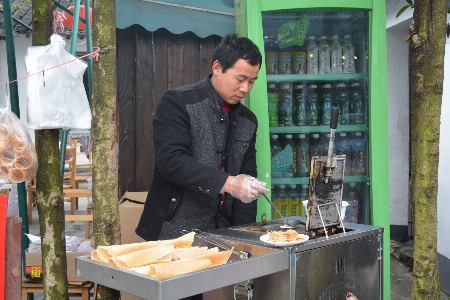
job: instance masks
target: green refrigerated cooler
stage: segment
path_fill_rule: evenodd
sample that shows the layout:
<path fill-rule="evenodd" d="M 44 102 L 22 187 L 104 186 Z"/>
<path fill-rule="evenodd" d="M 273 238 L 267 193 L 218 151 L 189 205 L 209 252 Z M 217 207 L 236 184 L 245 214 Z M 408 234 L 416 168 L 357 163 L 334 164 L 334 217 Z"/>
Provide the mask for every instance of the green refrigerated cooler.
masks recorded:
<path fill-rule="evenodd" d="M 248 37 L 257 44 L 263 54 L 263 63 L 257 80 L 245 103 L 257 116 L 259 124 L 257 135 L 257 155 L 258 177 L 270 187 L 270 197 L 284 216 L 305 215 L 303 202 L 308 196 L 309 175 L 312 157 L 326 155 L 330 134 L 330 112 L 333 107 L 339 107 L 339 116 L 334 147 L 335 155 L 346 154 L 345 171 L 342 198 L 347 206 L 344 222 L 379 226 L 384 228 L 382 245 L 383 289 L 383 299 L 390 299 L 390 240 L 388 147 L 386 28 L 385 1 L 365 0 L 326 0 L 320 1 L 290 0 L 234 0 L 235 10 L 235 29 L 238 34 Z M 258 221 L 264 213 L 268 219 L 280 218 L 267 201 L 258 200 Z"/>

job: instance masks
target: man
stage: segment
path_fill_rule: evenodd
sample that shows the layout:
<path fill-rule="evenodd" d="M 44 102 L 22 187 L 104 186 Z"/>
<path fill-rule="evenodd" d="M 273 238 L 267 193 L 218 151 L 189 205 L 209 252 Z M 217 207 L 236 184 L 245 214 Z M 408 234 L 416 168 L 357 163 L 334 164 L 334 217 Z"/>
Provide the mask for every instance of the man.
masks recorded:
<path fill-rule="evenodd" d="M 205 79 L 197 83 L 165 92 L 157 108 L 153 123 L 153 129 L 155 156 L 155 167 L 151 184 L 144 208 L 136 233 L 146 240 L 171 239 L 181 236 L 181 230 L 197 229 L 204 231 L 236 225 L 248 224 L 256 221 L 256 198 L 267 191 L 264 183 L 256 179 L 256 151 L 255 147 L 257 124 L 256 116 L 239 102 L 251 91 L 261 65 L 262 57 L 258 47 L 248 39 L 231 33 L 225 37 L 214 51 L 211 65 L 213 74 L 208 74 Z"/>

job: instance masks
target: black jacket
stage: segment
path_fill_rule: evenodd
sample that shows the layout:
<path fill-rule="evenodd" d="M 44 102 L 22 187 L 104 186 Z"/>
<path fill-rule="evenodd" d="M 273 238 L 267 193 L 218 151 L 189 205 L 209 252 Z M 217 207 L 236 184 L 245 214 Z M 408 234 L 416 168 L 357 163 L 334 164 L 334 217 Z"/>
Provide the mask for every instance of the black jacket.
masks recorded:
<path fill-rule="evenodd" d="M 256 116 L 242 104 L 232 105 L 227 123 L 227 115 L 222 108 L 222 101 L 214 90 L 208 75 L 203 81 L 165 92 L 157 108 L 153 123 L 153 134 L 155 153 L 155 167 L 149 191 L 136 233 L 146 240 L 168 239 L 180 236 L 180 230 L 199 229 L 203 231 L 218 228 L 251 223 L 256 221 L 256 201 L 246 204 L 226 193 L 226 197 L 222 204 L 220 191 L 229 175 L 247 174 L 256 177 L 256 151 L 255 147 L 257 123 Z M 226 167 L 226 172 L 221 171 L 222 165 Z"/>

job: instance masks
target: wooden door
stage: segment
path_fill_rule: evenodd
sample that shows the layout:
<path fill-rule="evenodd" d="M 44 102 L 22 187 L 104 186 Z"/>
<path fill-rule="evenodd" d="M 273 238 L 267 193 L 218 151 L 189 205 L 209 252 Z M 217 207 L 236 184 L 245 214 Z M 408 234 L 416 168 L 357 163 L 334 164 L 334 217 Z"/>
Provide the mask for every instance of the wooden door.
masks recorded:
<path fill-rule="evenodd" d="M 139 25 L 135 25 L 124 29 L 118 29 L 117 33 L 118 55 L 118 90 L 117 113 L 119 147 L 118 152 L 118 162 L 119 200 L 126 191 L 147 191 L 152 178 L 154 165 L 154 156 L 152 136 L 152 122 L 155 111 L 161 97 L 166 90 L 197 82 L 211 72 L 211 56 L 222 37 L 215 35 L 204 38 L 200 38 L 191 32 L 178 35 L 171 33 L 165 29 L 159 29 L 154 32 L 149 32 Z"/>

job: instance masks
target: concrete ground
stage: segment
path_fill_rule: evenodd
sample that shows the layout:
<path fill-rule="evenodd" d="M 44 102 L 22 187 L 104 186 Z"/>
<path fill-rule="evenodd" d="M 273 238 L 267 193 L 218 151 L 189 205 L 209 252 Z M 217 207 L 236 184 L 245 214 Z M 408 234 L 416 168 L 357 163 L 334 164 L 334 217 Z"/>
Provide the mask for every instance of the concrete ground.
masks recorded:
<path fill-rule="evenodd" d="M 411 299 L 412 282 L 412 278 L 411 269 L 413 260 L 412 256 L 413 256 L 414 243 L 412 239 L 404 243 L 401 242 L 391 241 L 391 265 L 390 263 L 391 271 L 391 300 L 404 300 Z M 450 295 L 447 295 L 441 291 L 440 300 L 450 300 Z"/>
<path fill-rule="evenodd" d="M 398 243 L 392 240 L 391 247 L 391 279 L 390 277 L 391 285 L 391 300 L 407 300 L 412 298 L 410 297 L 412 286 L 412 275 L 409 267 L 399 260 L 399 252 L 404 253 L 412 257 L 412 249 L 413 245 L 412 242 L 404 243 Z M 84 239 L 85 235 L 85 222 L 66 222 L 66 235 L 79 237 L 80 239 Z M 37 211 L 37 207 L 33 207 L 33 222 L 29 227 L 30 234 L 40 235 L 39 223 Z M 79 207 L 75 214 L 85 214 L 88 202 L 87 198 L 79 198 Z M 34 300 L 43 300 L 43 293 L 34 293 Z M 70 214 L 70 202 L 65 202 L 65 210 L 66 214 Z M 450 297 L 441 292 L 440 300 L 450 300 Z M 71 296 L 70 300 L 81 300 L 81 297 Z M 361 300 L 371 300 L 369 299 L 358 299 Z"/>

